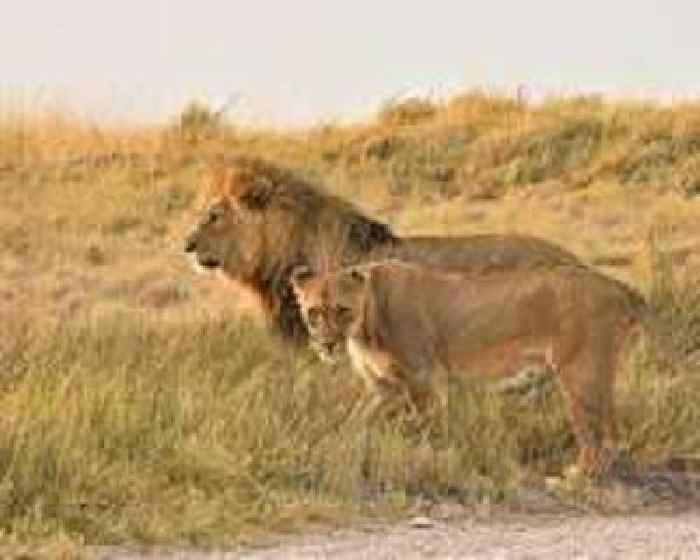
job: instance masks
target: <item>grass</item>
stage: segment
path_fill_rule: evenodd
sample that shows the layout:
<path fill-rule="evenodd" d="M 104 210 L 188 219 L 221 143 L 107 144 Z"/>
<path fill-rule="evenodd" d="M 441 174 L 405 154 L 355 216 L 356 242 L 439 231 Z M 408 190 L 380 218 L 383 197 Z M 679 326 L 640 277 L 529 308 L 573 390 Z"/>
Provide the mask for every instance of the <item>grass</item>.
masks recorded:
<path fill-rule="evenodd" d="M 672 330 L 674 345 L 686 352 L 698 348 L 700 317 L 697 283 L 700 257 L 700 104 L 670 105 L 605 102 L 596 98 L 563 99 L 535 105 L 469 91 L 441 105 L 422 100 L 383 106 L 375 121 L 343 126 L 331 124 L 295 131 L 249 129 L 227 124 L 200 106 L 193 116 L 159 128 L 100 128 L 59 116 L 6 116 L 0 124 L 0 410 L 0 543 L 34 547 L 50 557 L 77 555 L 82 544 L 164 543 L 221 544 L 316 524 L 346 523 L 360 515 L 395 515 L 407 511 L 420 493 L 476 504 L 484 500 L 510 503 L 534 479 L 556 473 L 574 458 L 574 445 L 557 394 L 537 407 L 455 386 L 446 418 L 435 418 L 430 431 L 415 431 L 407 421 L 388 424 L 375 434 L 366 484 L 361 482 L 357 429 L 343 421 L 362 388 L 346 366 L 333 372 L 306 353 L 275 349 L 277 342 L 251 319 L 241 319 L 232 293 L 220 281 L 194 276 L 181 256 L 182 237 L 196 210 L 196 180 L 204 164 L 221 153 L 242 152 L 267 157 L 325 185 L 396 225 L 397 231 L 448 234 L 507 231 L 537 234 L 560 242 L 594 265 L 641 288 Z M 619 386 L 621 443 L 640 463 L 700 452 L 700 373 L 683 362 L 672 379 L 642 350 L 625 366 Z"/>

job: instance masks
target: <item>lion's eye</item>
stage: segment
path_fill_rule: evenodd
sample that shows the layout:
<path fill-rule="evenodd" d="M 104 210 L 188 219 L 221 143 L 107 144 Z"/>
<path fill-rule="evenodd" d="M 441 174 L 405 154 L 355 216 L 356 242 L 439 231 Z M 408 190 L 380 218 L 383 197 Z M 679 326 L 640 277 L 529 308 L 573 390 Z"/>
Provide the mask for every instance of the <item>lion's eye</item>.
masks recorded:
<path fill-rule="evenodd" d="M 315 307 L 308 309 L 307 314 L 308 320 L 311 325 L 317 325 L 321 318 L 321 312 L 320 308 Z"/>
<path fill-rule="evenodd" d="M 210 225 L 220 221 L 223 217 L 225 213 L 225 209 L 217 205 L 217 206 L 210 207 L 204 220 L 206 225 Z"/>

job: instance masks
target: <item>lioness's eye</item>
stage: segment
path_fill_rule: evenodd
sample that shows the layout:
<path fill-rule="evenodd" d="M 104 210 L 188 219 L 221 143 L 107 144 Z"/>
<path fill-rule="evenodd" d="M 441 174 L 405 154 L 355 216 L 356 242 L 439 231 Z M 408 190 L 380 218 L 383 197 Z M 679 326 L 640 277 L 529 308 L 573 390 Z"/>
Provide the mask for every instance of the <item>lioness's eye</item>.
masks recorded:
<path fill-rule="evenodd" d="M 340 320 L 347 320 L 351 318 L 352 313 L 350 308 L 343 306 L 337 306 L 336 309 L 336 313 Z"/>

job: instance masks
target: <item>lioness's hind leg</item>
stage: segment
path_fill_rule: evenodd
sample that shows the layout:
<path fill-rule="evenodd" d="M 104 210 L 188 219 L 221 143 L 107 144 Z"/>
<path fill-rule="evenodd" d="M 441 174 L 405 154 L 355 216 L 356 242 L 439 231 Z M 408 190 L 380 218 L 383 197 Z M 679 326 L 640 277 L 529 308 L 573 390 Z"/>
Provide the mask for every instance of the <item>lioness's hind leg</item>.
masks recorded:
<path fill-rule="evenodd" d="M 605 474 L 611 466 L 616 453 L 617 443 L 617 435 L 614 404 L 615 355 L 607 349 L 586 350 L 559 371 L 561 383 L 567 400 L 569 419 L 579 446 L 578 468 L 587 476 L 594 477 Z"/>

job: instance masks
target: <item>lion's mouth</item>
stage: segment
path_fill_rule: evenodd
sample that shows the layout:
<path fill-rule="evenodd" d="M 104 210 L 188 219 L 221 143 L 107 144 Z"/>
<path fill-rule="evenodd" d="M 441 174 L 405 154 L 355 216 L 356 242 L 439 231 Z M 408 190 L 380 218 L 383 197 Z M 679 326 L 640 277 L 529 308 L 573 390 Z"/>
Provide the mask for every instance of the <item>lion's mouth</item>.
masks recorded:
<path fill-rule="evenodd" d="M 206 269 L 221 268 L 222 264 L 220 260 L 208 255 L 197 255 L 197 261 L 199 265 Z"/>
<path fill-rule="evenodd" d="M 202 256 L 188 252 L 187 256 L 192 267 L 199 273 L 207 273 L 213 270 L 221 268 L 222 264 L 219 260 L 206 255 Z"/>

